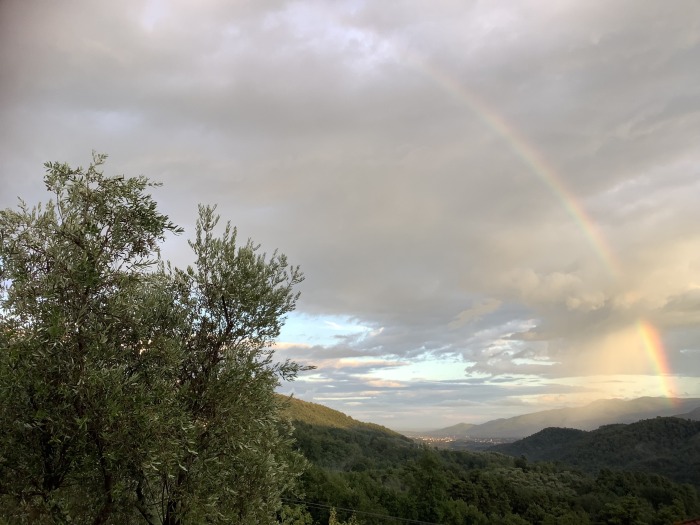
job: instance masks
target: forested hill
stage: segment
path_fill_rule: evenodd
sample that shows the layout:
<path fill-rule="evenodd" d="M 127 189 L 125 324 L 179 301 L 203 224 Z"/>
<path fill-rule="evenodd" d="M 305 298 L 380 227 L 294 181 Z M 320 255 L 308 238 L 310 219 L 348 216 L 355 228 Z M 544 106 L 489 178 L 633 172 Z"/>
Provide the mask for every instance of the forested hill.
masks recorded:
<path fill-rule="evenodd" d="M 403 437 L 399 433 L 377 424 L 358 421 L 343 413 L 320 404 L 305 401 L 290 397 L 285 397 L 283 402 L 285 405 L 284 413 L 293 421 L 303 422 L 307 424 L 333 428 L 373 430 L 377 432 L 397 437 Z"/>
<path fill-rule="evenodd" d="M 286 410 L 295 427 L 296 446 L 311 462 L 301 479 L 302 491 L 285 496 L 285 501 L 300 519 L 297 523 L 325 524 L 331 522 L 347 525 L 353 515 L 357 525 L 384 525 L 390 523 L 431 523 L 447 525 L 478 524 L 559 524 L 638 523 L 665 525 L 700 515 L 700 499 L 697 488 L 672 482 L 653 471 L 632 473 L 607 469 L 589 473 L 560 464 L 537 462 L 493 452 L 470 452 L 439 450 L 417 445 L 407 438 L 380 426 L 363 423 L 321 405 L 291 399 Z M 557 441 L 564 445 L 577 436 L 587 436 L 586 432 L 557 429 L 549 431 L 552 435 L 558 431 L 566 436 L 549 440 L 544 432 L 544 442 Z M 331 519 L 331 508 L 337 509 L 337 519 Z"/>
<path fill-rule="evenodd" d="M 527 438 L 512 443 L 493 446 L 491 450 L 515 456 L 524 456 L 529 460 L 562 462 L 589 473 L 596 473 L 603 468 L 612 468 L 661 474 L 675 481 L 695 484 L 700 488 L 700 421 L 670 417 L 659 417 L 630 424 L 605 425 L 593 431 L 558 428 L 547 428 Z"/>
<path fill-rule="evenodd" d="M 298 449 L 311 461 L 318 466 L 335 469 L 362 470 L 371 466 L 385 465 L 406 459 L 416 447 L 412 440 L 383 426 L 358 421 L 340 412 L 321 405 L 290 398 L 285 401 L 286 406 L 285 413 L 292 421 L 295 428 L 294 433 Z"/>

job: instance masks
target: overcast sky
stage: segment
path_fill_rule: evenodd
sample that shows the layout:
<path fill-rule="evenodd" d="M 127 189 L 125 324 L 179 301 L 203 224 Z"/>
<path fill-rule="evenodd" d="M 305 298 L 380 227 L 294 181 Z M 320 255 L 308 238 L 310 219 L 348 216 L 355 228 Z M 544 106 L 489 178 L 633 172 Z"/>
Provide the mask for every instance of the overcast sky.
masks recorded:
<path fill-rule="evenodd" d="M 292 2 L 224 0 L 121 2 L 6 0 L 0 2 L 0 207 L 44 200 L 42 163 L 52 160 L 87 166 L 92 149 L 109 154 L 106 173 L 145 176 L 165 184 L 154 193 L 164 211 L 191 233 L 198 203 L 217 203 L 220 214 L 269 251 L 278 248 L 305 272 L 302 297 L 277 346 L 279 355 L 318 367 L 280 390 L 344 411 L 354 417 L 400 429 L 438 427 L 584 403 L 599 398 L 673 395 L 700 397 L 700 3 L 694 1 L 312 1 Z M 184 237 L 167 241 L 163 254 L 181 264 L 189 262 Z"/>

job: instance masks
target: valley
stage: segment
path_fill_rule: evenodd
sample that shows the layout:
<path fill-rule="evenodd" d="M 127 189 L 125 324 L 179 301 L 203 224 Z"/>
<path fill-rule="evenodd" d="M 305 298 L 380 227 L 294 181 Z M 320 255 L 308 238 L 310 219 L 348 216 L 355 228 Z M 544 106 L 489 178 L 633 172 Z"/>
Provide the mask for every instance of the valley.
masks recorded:
<path fill-rule="evenodd" d="M 444 524 L 582 524 L 637 523 L 665 525 L 700 516 L 700 481 L 694 473 L 700 471 L 700 422 L 666 415 L 629 423 L 609 424 L 595 430 L 547 427 L 524 439 L 456 436 L 447 429 L 409 437 L 378 425 L 362 422 L 321 405 L 290 399 L 285 412 L 293 421 L 296 445 L 310 462 L 299 493 L 286 498 L 291 510 L 313 523 L 329 523 L 332 511 L 335 522 L 376 524 L 392 522 Z M 598 407 L 613 407 L 621 419 L 637 417 L 640 407 L 658 406 L 654 398 L 628 402 L 598 403 Z M 524 420 L 548 421 L 547 414 L 531 415 Z M 501 420 L 500 428 L 510 428 Z"/>

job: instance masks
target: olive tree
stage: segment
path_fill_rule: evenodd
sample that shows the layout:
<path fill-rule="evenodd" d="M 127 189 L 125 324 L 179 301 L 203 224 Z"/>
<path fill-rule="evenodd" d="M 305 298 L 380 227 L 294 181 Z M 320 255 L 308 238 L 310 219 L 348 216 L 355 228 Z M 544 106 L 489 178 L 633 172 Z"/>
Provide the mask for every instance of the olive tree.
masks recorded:
<path fill-rule="evenodd" d="M 143 177 L 108 177 L 101 172 L 106 156 L 95 155 L 87 170 L 57 163 L 46 163 L 45 185 L 52 197 L 47 204 L 30 207 L 20 200 L 18 208 L 0 211 L 0 514 L 13 523 L 266 523 L 275 521 L 283 492 L 292 490 L 304 461 L 291 447 L 291 427 L 280 417 L 280 398 L 273 392 L 281 378 L 293 379 L 301 368 L 295 363 L 274 361 L 271 347 L 299 295 L 293 289 L 304 278 L 297 267 L 290 266 L 283 254 L 264 255 L 251 241 L 238 245 L 235 228 L 226 224 L 220 237 L 215 234 L 218 218 L 213 207 L 201 207 L 195 238 L 190 244 L 196 262 L 183 270 L 161 263 L 158 247 L 167 234 L 183 231 L 162 214 L 148 191 L 155 185 Z"/>

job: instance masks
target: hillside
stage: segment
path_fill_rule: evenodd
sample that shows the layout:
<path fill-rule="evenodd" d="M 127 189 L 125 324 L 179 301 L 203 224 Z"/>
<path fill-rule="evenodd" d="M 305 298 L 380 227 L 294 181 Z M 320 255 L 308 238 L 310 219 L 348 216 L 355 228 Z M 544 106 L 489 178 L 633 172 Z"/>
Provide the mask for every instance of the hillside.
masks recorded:
<path fill-rule="evenodd" d="M 305 401 L 291 397 L 284 397 L 284 414 L 293 421 L 302 422 L 311 425 L 333 428 L 350 429 L 362 429 L 371 430 L 396 437 L 402 437 L 402 435 L 392 430 L 377 424 L 358 421 L 343 413 L 320 404 Z"/>
<path fill-rule="evenodd" d="M 358 421 L 340 412 L 318 404 L 303 401 L 293 398 L 287 398 L 285 413 L 293 423 L 297 447 L 306 457 L 316 465 L 326 468 L 348 470 L 363 470 L 370 465 L 379 466 L 407 459 L 417 447 L 412 440 L 383 426 Z"/>
<path fill-rule="evenodd" d="M 693 420 L 696 421 L 700 421 L 700 407 L 698 407 L 693 410 L 689 412 L 681 414 L 676 415 L 676 417 Z"/>
<path fill-rule="evenodd" d="M 524 438 L 549 427 L 572 428 L 583 430 L 593 430 L 603 425 L 618 423 L 632 423 L 640 420 L 657 417 L 670 417 L 687 412 L 687 419 L 696 419 L 700 413 L 700 398 L 672 399 L 660 397 L 644 397 L 631 400 L 613 399 L 596 401 L 581 407 L 564 408 L 541 411 L 509 418 L 492 420 L 482 424 L 469 426 L 466 433 L 470 438 Z M 420 434 L 438 437 L 456 436 L 452 431 L 453 427 Z"/>
<path fill-rule="evenodd" d="M 298 447 L 311 462 L 301 480 L 301 492 L 285 496 L 290 512 L 299 518 L 298 523 L 329 524 L 331 507 L 338 509 L 337 521 L 347 523 L 353 515 L 359 525 L 378 525 L 393 522 L 426 522 L 447 525 L 502 523 L 518 524 L 535 523 L 645 523 L 663 525 L 700 514 L 700 498 L 696 490 L 688 485 L 678 485 L 658 475 L 654 467 L 650 472 L 631 472 L 605 470 L 595 475 L 560 464 L 533 462 L 495 452 L 461 452 L 416 445 L 409 439 L 377 425 L 363 423 L 322 405 L 290 399 L 286 412 L 293 421 Z M 579 430 L 550 429 L 529 441 L 530 453 L 557 443 L 563 447 L 589 433 Z M 611 448 L 622 446 L 614 439 Z M 678 442 L 671 441 L 671 446 L 679 447 Z"/>
<path fill-rule="evenodd" d="M 547 428 L 531 436 L 513 443 L 494 446 L 491 450 L 515 456 L 525 456 L 529 461 L 558 461 L 593 474 L 604 468 L 621 469 L 661 474 L 675 481 L 690 483 L 700 487 L 700 422 L 673 417 L 659 417 L 628 424 L 605 425 L 593 431 L 556 428 Z"/>

